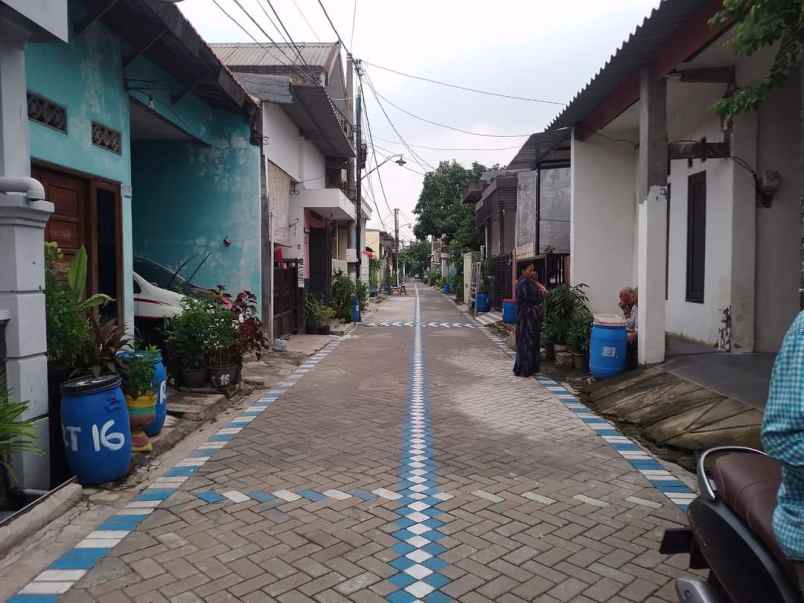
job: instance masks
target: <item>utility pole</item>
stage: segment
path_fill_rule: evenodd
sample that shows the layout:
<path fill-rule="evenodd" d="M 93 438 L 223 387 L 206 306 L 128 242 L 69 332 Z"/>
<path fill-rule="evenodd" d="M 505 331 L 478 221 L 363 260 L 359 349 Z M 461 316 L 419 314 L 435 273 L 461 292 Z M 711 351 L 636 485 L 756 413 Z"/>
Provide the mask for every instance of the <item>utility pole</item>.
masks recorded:
<path fill-rule="evenodd" d="M 398 288 L 400 286 L 399 271 L 399 213 L 400 209 L 396 208 L 394 210 L 395 243 L 395 262 L 396 282 Z"/>
<path fill-rule="evenodd" d="M 356 268 L 357 266 L 356 283 L 361 279 L 362 259 L 361 227 L 362 225 L 362 200 L 361 173 L 365 160 L 363 152 L 361 120 L 362 106 L 362 94 L 358 93 L 356 99 L 355 124 L 355 145 L 356 159 L 355 180 L 356 236 Z M 360 60 L 354 60 L 354 68 L 359 79 L 360 77 Z"/>

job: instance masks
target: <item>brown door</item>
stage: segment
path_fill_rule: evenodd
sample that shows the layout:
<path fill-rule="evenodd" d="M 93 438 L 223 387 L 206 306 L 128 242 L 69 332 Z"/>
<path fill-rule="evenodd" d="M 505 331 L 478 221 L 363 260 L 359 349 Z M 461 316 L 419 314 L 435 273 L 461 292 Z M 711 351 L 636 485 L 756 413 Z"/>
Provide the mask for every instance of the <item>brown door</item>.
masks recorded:
<path fill-rule="evenodd" d="M 82 245 L 87 247 L 86 241 L 87 235 L 88 192 L 89 188 L 86 180 L 39 167 L 32 166 L 32 176 L 41 182 L 45 188 L 46 199 L 54 204 L 54 211 L 47 224 L 45 231 L 45 241 L 56 242 L 64 253 L 67 263 Z"/>

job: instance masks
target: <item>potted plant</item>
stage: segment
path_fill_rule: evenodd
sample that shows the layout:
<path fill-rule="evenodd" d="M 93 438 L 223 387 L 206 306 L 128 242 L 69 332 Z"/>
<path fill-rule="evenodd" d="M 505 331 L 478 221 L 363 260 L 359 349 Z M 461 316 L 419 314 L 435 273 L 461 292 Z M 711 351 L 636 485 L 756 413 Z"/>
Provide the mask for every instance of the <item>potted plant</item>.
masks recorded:
<path fill-rule="evenodd" d="M 34 443 L 34 429 L 32 421 L 20 419 L 28 407 L 27 403 L 14 401 L 5 390 L 0 390 L 0 511 L 15 511 L 29 501 L 24 496 L 14 490 L 15 477 L 11 464 L 11 456 L 22 453 L 42 454 L 42 451 Z M 0 383 L 5 383 L 4 378 L 0 377 Z"/>
<path fill-rule="evenodd" d="M 572 355 L 574 368 L 581 371 L 586 372 L 586 361 L 592 322 L 592 316 L 590 311 L 585 307 L 579 307 L 573 317 L 568 331 L 567 340 L 570 351 Z"/>
<path fill-rule="evenodd" d="M 263 326 L 257 308 L 257 298 L 255 294 L 245 289 L 237 295 L 230 308 L 236 322 L 237 336 L 232 352 L 237 369 L 233 383 L 239 383 L 244 357 L 248 354 L 253 353 L 259 361 L 262 352 L 268 345 L 264 337 Z"/>
<path fill-rule="evenodd" d="M 553 343 L 556 365 L 565 368 L 569 368 L 573 362 L 571 354 L 568 350 L 567 345 L 568 335 L 573 317 L 581 308 L 586 308 L 588 304 L 588 298 L 585 292 L 587 285 L 583 284 L 572 285 L 562 284 L 550 291 L 544 302 L 544 327 L 547 338 Z"/>
<path fill-rule="evenodd" d="M 352 315 L 353 299 L 356 294 L 355 283 L 346 275 L 339 270 L 333 278 L 331 289 L 331 304 L 335 312 L 335 317 L 340 319 L 347 323 L 352 321 Z"/>
<path fill-rule="evenodd" d="M 316 297 L 311 295 L 306 298 L 305 305 L 305 315 L 308 333 L 329 334 L 330 330 L 329 322 L 335 317 L 335 313 L 334 309 L 320 302 Z"/>
<path fill-rule="evenodd" d="M 187 387 L 196 388 L 205 385 L 207 378 L 207 370 L 204 364 L 204 359 L 207 346 L 207 339 L 211 318 L 209 310 L 213 303 L 210 299 L 195 298 L 187 296 L 182 302 L 182 313 L 170 320 L 167 327 L 167 342 L 170 355 L 178 366 L 180 381 Z"/>
<path fill-rule="evenodd" d="M 236 348 L 239 339 L 238 322 L 233 312 L 222 304 L 213 302 L 207 309 L 210 319 L 205 343 L 206 347 L 205 359 L 209 379 L 212 385 L 217 388 L 224 388 L 234 384 L 239 367 L 236 355 Z"/>
<path fill-rule="evenodd" d="M 153 352 L 144 351 L 125 355 L 121 359 L 121 365 L 123 376 L 123 391 L 125 395 L 131 430 L 132 452 L 152 452 L 152 444 L 144 429 L 154 421 L 156 410 L 156 393 L 153 387 L 155 358 Z"/>

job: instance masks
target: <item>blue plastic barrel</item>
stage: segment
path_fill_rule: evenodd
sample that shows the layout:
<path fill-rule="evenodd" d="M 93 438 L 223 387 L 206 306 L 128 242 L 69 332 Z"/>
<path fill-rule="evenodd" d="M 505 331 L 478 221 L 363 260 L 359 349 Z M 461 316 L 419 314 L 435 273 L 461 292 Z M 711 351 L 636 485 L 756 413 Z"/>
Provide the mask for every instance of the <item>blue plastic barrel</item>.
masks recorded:
<path fill-rule="evenodd" d="M 490 311 L 490 305 L 489 298 L 487 293 L 476 293 L 476 311 L 480 313 L 481 312 L 486 312 Z"/>
<path fill-rule="evenodd" d="M 357 296 L 353 296 L 351 302 L 352 300 L 352 311 L 351 316 L 352 322 L 361 322 L 360 307 L 359 300 Z"/>
<path fill-rule="evenodd" d="M 155 420 L 145 428 L 145 432 L 149 437 L 153 437 L 159 434 L 163 428 L 167 413 L 167 375 L 161 353 L 157 353 L 154 360 L 154 375 L 152 383 L 153 390 L 157 396 L 155 408 Z"/>
<path fill-rule="evenodd" d="M 444 294 L 449 294 L 450 291 L 449 284 L 444 282 L 442 290 Z"/>
<path fill-rule="evenodd" d="M 602 379 L 613 377 L 620 374 L 625 370 L 627 363 L 627 334 L 624 322 L 614 321 L 596 321 L 593 324 L 590 343 L 590 367 L 591 373 L 595 378 Z"/>
<path fill-rule="evenodd" d="M 518 319 L 518 306 L 516 301 L 512 299 L 504 299 L 502 307 L 503 321 L 507 324 L 515 324 Z"/>
<path fill-rule="evenodd" d="M 99 377 L 84 377 L 65 382 L 61 387 L 62 395 L 61 405 L 62 427 L 67 463 L 82 485 L 91 485 L 118 480 L 127 474 L 131 459 L 131 436 L 126 402 L 120 386 L 120 376 L 108 375 Z"/>

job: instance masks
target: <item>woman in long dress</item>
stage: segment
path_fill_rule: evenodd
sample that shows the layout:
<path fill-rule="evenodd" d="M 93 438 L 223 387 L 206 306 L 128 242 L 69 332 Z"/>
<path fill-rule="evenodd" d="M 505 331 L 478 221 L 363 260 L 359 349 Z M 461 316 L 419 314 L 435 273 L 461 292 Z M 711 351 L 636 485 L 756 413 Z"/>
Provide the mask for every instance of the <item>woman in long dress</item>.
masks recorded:
<path fill-rule="evenodd" d="M 528 264 L 524 268 L 516 285 L 516 299 L 518 306 L 518 324 L 516 337 L 517 353 L 513 371 L 515 375 L 528 378 L 539 371 L 540 355 L 541 303 L 546 291 L 543 285 L 535 279 L 534 264 Z"/>

